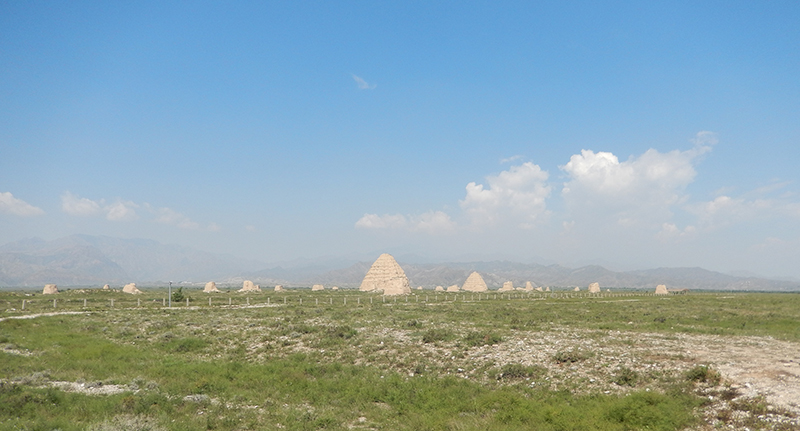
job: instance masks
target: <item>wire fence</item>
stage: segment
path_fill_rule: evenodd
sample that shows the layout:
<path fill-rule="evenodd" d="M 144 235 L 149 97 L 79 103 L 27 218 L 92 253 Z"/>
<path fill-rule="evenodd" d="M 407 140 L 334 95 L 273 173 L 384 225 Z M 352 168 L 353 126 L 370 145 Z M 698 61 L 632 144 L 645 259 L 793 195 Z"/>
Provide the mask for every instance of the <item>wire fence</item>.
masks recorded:
<path fill-rule="evenodd" d="M 92 311 L 118 309 L 240 308 L 290 305 L 297 306 L 343 306 L 350 307 L 372 305 L 466 303 L 478 303 L 486 301 L 562 300 L 603 300 L 658 296 L 665 296 L 643 291 L 590 293 L 586 292 L 486 292 L 474 293 L 468 292 L 450 293 L 446 292 L 418 293 L 391 296 L 367 293 L 345 292 L 340 291 L 332 294 L 324 292 L 314 293 L 261 293 L 244 295 L 239 293 L 218 294 L 192 293 L 179 300 L 173 299 L 171 307 L 167 296 L 148 294 L 136 295 L 118 294 L 111 298 L 94 295 L 83 296 L 71 294 L 42 295 L 38 294 L 24 298 L 4 298 L 0 303 L 6 306 L 0 316 L 19 315 L 58 311 Z"/>

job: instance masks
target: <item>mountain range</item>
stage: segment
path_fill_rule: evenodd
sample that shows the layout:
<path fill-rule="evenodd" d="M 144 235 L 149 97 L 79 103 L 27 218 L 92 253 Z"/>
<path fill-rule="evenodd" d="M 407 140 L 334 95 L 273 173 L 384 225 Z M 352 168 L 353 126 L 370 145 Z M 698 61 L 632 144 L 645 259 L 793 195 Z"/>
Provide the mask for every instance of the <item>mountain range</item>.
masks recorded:
<path fill-rule="evenodd" d="M 238 285 L 246 278 L 263 285 L 307 286 L 318 283 L 343 287 L 358 287 L 372 262 L 338 259 L 300 260 L 270 267 L 266 264 L 174 245 L 165 245 L 153 240 L 112 238 L 104 236 L 74 235 L 50 241 L 35 238 L 25 239 L 0 246 L 0 287 L 36 287 L 51 283 L 67 286 L 97 286 L 135 282 L 141 285 L 161 285 L 169 280 L 188 285 L 198 285 L 214 279 L 218 285 Z M 670 268 L 617 272 L 595 265 L 572 268 L 559 265 L 546 265 L 505 261 L 454 262 L 434 264 L 401 263 L 412 286 L 461 285 L 472 271 L 479 271 L 490 288 L 498 288 L 506 281 L 512 281 L 516 287 L 530 280 L 534 285 L 560 287 L 584 286 L 597 281 L 602 287 L 653 288 L 658 284 L 665 284 L 670 288 L 679 289 L 800 291 L 800 282 L 724 274 L 699 268 Z"/>

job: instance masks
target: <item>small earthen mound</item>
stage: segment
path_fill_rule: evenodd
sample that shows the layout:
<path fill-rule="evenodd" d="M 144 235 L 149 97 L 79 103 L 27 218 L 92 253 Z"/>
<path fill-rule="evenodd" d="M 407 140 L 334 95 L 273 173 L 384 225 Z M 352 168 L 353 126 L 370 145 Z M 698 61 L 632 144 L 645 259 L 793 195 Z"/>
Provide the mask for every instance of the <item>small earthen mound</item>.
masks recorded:
<path fill-rule="evenodd" d="M 444 286 L 439 285 L 435 287 L 435 292 L 443 292 L 446 290 L 442 287 Z"/>
<path fill-rule="evenodd" d="M 498 289 L 498 292 L 505 292 L 514 290 L 513 283 L 510 281 L 506 281 L 500 289 Z"/>
<path fill-rule="evenodd" d="M 578 292 L 580 291 L 580 287 L 576 286 L 573 290 L 574 292 Z"/>
<path fill-rule="evenodd" d="M 535 290 L 539 292 L 543 292 L 544 290 L 543 291 L 542 287 L 536 287 Z"/>
<path fill-rule="evenodd" d="M 418 290 L 423 290 L 423 287 L 422 286 L 418 286 L 417 289 Z"/>
<path fill-rule="evenodd" d="M 339 287 L 338 286 L 334 286 L 330 289 L 333 291 L 338 291 L 339 289 Z"/>
<path fill-rule="evenodd" d="M 472 272 L 467 279 L 463 285 L 461 290 L 472 292 L 485 292 L 489 289 L 486 284 L 481 275 L 477 272 Z"/>
<path fill-rule="evenodd" d="M 322 291 L 324 290 L 324 286 L 320 284 L 314 284 L 311 290 L 314 291 Z"/>
<path fill-rule="evenodd" d="M 220 293 L 221 291 L 217 289 L 215 282 L 213 281 L 209 281 L 211 282 L 206 283 L 203 292 L 206 293 Z"/>
<path fill-rule="evenodd" d="M 534 288 L 533 284 L 529 281 L 528 282 L 527 280 L 526 285 L 524 290 L 527 292 L 530 292 L 534 290 Z"/>
<path fill-rule="evenodd" d="M 129 283 L 124 286 L 122 291 L 125 293 L 132 294 L 141 294 L 144 293 L 137 288 L 135 283 Z"/>
<path fill-rule="evenodd" d="M 446 290 L 446 292 L 459 292 L 460 290 L 459 286 L 457 285 L 450 285 Z"/>
<path fill-rule="evenodd" d="M 59 293 L 58 289 L 56 284 L 46 284 L 43 289 L 42 295 L 43 294 L 55 294 Z"/>
<path fill-rule="evenodd" d="M 655 294 L 658 295 L 668 295 L 669 293 L 665 285 L 661 284 L 656 287 Z"/>
<path fill-rule="evenodd" d="M 599 293 L 601 292 L 599 284 L 600 283 L 594 282 L 588 285 L 588 292 L 591 293 Z"/>
<path fill-rule="evenodd" d="M 109 284 L 105 284 L 102 289 L 105 290 L 110 290 L 110 288 Z"/>
<path fill-rule="evenodd" d="M 284 291 L 284 287 L 281 285 L 277 285 L 274 287 L 274 291 L 277 292 L 282 292 Z"/>
<path fill-rule="evenodd" d="M 260 286 L 255 284 L 251 281 L 246 279 L 243 283 L 243 287 L 242 288 L 237 291 L 239 292 L 261 292 Z"/>
<path fill-rule="evenodd" d="M 549 286 L 547 286 L 545 290 L 545 292 L 550 292 L 551 290 Z"/>

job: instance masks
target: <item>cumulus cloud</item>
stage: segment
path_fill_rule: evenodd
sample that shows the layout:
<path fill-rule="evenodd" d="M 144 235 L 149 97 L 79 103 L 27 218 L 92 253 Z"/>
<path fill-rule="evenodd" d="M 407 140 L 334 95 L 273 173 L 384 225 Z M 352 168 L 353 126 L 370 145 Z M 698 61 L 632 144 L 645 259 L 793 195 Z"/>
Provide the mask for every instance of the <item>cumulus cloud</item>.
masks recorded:
<path fill-rule="evenodd" d="M 631 156 L 623 162 L 611 152 L 595 152 L 591 150 L 584 150 L 570 157 L 569 162 L 559 168 L 569 176 L 562 189 L 562 197 L 573 214 L 587 214 L 605 224 L 612 223 L 622 227 L 647 226 L 655 230 L 660 229 L 658 236 L 664 238 L 675 236 L 670 223 L 674 210 L 687 202 L 689 197 L 685 192 L 686 187 L 693 182 L 697 174 L 695 166 L 704 154 L 708 153 L 717 141 L 716 133 L 701 131 L 691 140 L 695 146 L 685 151 L 675 150 L 663 153 L 651 148 L 639 156 Z"/>
<path fill-rule="evenodd" d="M 455 229 L 456 225 L 449 215 L 441 211 L 430 211 L 417 216 L 406 216 L 399 214 L 388 214 L 384 215 L 370 214 L 366 214 L 357 221 L 355 225 L 356 228 L 372 230 L 401 230 L 413 232 L 422 232 L 432 234 L 447 232 Z"/>
<path fill-rule="evenodd" d="M 205 227 L 182 213 L 166 207 L 156 208 L 147 203 L 138 204 L 134 202 L 119 199 L 111 203 L 107 203 L 104 199 L 96 201 L 87 198 L 83 198 L 68 191 L 61 195 L 62 211 L 70 215 L 85 217 L 102 216 L 111 221 L 130 221 L 137 220 L 141 217 L 137 210 L 141 209 L 146 220 L 158 223 L 175 226 L 181 229 L 192 230 L 204 229 L 208 231 L 215 232 L 220 230 L 220 226 L 215 223 L 210 223 Z"/>
<path fill-rule="evenodd" d="M 521 155 L 515 155 L 510 157 L 501 159 L 500 162 L 502 164 L 510 163 L 514 161 L 522 159 L 524 157 Z"/>
<path fill-rule="evenodd" d="M 486 177 L 488 187 L 471 181 L 466 187 L 466 197 L 459 202 L 460 206 L 474 225 L 493 225 L 502 220 L 513 220 L 521 227 L 526 228 L 530 227 L 546 213 L 546 200 L 551 192 L 551 187 L 547 182 L 549 174 L 538 166 L 530 162 L 526 162 L 521 165 L 513 166 L 497 175 Z"/>
<path fill-rule="evenodd" d="M 182 229 L 195 230 L 200 229 L 201 225 L 182 214 L 169 208 L 159 208 L 157 211 L 157 216 L 156 221 L 163 224 L 174 225 Z"/>
<path fill-rule="evenodd" d="M 140 207 L 134 202 L 118 200 L 108 205 L 104 200 L 96 201 L 86 198 L 82 198 L 68 191 L 61 195 L 62 206 L 62 210 L 69 215 L 85 217 L 104 214 L 107 219 L 113 221 L 128 221 L 138 219 L 138 215 L 135 210 Z"/>
<path fill-rule="evenodd" d="M 62 206 L 62 210 L 69 215 L 78 216 L 89 216 L 99 214 L 101 211 L 101 207 L 99 203 L 86 198 L 81 198 L 68 191 L 61 195 Z"/>
<path fill-rule="evenodd" d="M 399 214 L 391 215 L 365 214 L 356 222 L 355 227 L 365 229 L 399 229 L 407 227 L 407 220 L 405 216 Z"/>
<path fill-rule="evenodd" d="M 357 85 L 359 89 L 364 90 L 371 90 L 376 88 L 378 86 L 375 84 L 370 84 L 360 77 L 354 74 L 352 74 L 352 76 Z"/>
<path fill-rule="evenodd" d="M 580 154 L 573 155 L 568 163 L 560 168 L 571 177 L 564 185 L 562 192 L 566 198 L 573 194 L 582 194 L 581 198 L 594 195 L 607 202 L 621 201 L 634 202 L 638 205 L 642 205 L 643 200 L 652 204 L 670 205 L 678 202 L 684 188 L 694 181 L 696 174 L 694 166 L 699 157 L 711 150 L 711 146 L 718 140 L 713 132 L 702 131 L 692 141 L 696 144 L 692 149 L 684 151 L 675 150 L 665 153 L 650 149 L 638 157 L 632 156 L 626 161 L 620 162 L 617 156 L 609 152 L 594 152 L 590 150 L 582 150 Z"/>
<path fill-rule="evenodd" d="M 104 207 L 107 219 L 113 221 L 129 221 L 138 219 L 138 215 L 135 210 L 139 206 L 133 202 L 127 201 L 118 201 Z"/>
<path fill-rule="evenodd" d="M 28 203 L 20 199 L 14 197 L 12 193 L 8 192 L 0 192 L 0 213 L 4 213 L 24 217 L 40 215 L 44 214 L 43 210 Z"/>

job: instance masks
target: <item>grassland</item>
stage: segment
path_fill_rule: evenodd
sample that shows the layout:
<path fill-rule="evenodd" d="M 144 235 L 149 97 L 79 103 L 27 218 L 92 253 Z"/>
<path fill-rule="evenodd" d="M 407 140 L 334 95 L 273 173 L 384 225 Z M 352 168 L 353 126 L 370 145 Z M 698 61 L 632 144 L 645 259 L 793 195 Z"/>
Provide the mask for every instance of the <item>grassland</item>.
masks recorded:
<path fill-rule="evenodd" d="M 242 295 L 230 292 L 210 295 L 183 291 L 190 299 L 163 308 L 164 291 L 154 290 L 139 296 L 96 290 L 73 290 L 50 296 L 20 292 L 0 292 L 0 401 L 0 430 L 157 429 L 184 430 L 284 429 L 517 430 L 672 430 L 745 423 L 769 429 L 793 429 L 792 412 L 775 411 L 787 420 L 770 422 L 758 417 L 767 404 L 757 399 L 746 402 L 707 365 L 672 346 L 689 336 L 696 340 L 768 339 L 800 344 L 800 294 L 702 293 L 663 297 L 634 293 L 594 296 L 569 293 L 496 295 L 418 293 L 411 297 L 388 298 L 349 291 L 312 293 L 307 290 Z M 709 393 L 726 402 L 724 410 L 709 400 Z"/>

